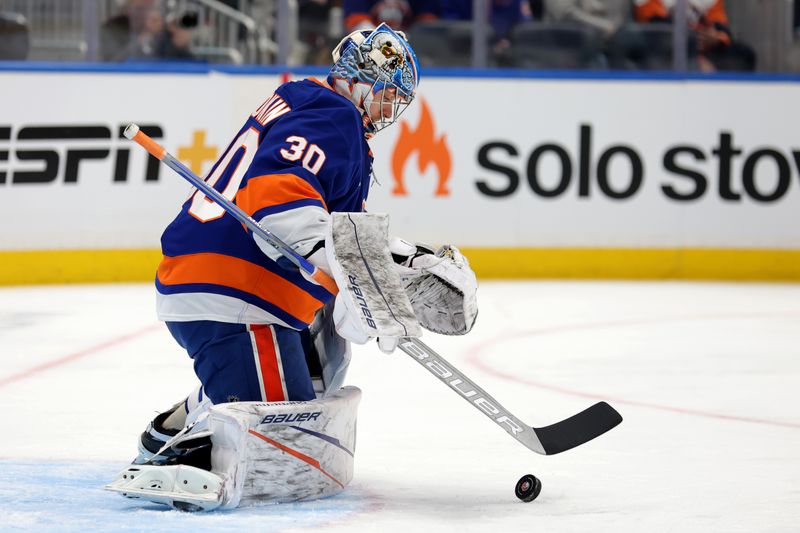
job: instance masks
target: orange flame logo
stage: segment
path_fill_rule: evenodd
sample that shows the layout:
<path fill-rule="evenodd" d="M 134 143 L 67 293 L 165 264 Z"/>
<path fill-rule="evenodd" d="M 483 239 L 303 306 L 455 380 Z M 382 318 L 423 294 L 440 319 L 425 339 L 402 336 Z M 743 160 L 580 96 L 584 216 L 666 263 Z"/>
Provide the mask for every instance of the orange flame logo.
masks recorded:
<path fill-rule="evenodd" d="M 407 196 L 408 192 L 405 186 L 404 168 L 408 158 L 417 151 L 418 169 L 422 174 L 430 164 L 434 164 L 438 170 L 439 178 L 435 193 L 436 196 L 447 196 L 451 193 L 447 185 L 451 171 L 451 155 L 443 134 L 436 140 L 435 135 L 435 127 L 432 115 L 429 108 L 424 99 L 420 98 L 421 108 L 421 114 L 419 123 L 416 129 L 412 130 L 408 125 L 407 121 L 402 121 L 400 135 L 392 156 L 392 168 L 395 185 L 391 194 L 398 196 Z"/>

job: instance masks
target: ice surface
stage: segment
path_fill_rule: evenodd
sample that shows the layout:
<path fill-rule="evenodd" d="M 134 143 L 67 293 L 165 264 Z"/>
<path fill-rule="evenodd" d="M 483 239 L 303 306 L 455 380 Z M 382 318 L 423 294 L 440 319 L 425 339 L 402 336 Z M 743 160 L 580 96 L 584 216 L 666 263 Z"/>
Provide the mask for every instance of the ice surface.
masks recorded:
<path fill-rule="evenodd" d="M 546 425 L 580 411 L 598 399 L 607 399 L 626 418 L 620 427 L 586 445 L 557 456 L 542 457 L 527 450 L 402 353 L 384 355 L 373 346 L 357 347 L 347 382 L 363 389 L 354 482 L 341 496 L 312 503 L 255 507 L 220 513 L 191 514 L 125 499 L 101 489 L 135 454 L 135 440 L 150 418 L 188 393 L 195 384 L 190 361 L 155 318 L 153 290 L 149 284 L 0 288 L 0 530 L 63 531 L 404 531 L 590 531 L 627 532 L 658 531 L 795 532 L 800 528 L 800 285 L 699 283 L 482 282 L 479 292 L 480 314 L 473 332 L 459 339 L 425 333 L 424 340 L 518 416 L 533 425 Z M 512 493 L 517 478 L 531 472 L 543 480 L 542 494 L 533 503 L 520 503 Z"/>

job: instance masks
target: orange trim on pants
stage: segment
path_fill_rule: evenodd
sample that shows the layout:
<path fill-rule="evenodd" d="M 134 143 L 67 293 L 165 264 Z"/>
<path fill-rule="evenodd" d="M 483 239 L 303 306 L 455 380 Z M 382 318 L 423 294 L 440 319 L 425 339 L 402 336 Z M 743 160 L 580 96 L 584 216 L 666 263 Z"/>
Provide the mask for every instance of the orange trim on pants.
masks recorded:
<path fill-rule="evenodd" d="M 256 353 L 255 354 L 256 362 L 259 366 L 264 394 L 263 401 L 272 402 L 287 401 L 285 387 L 278 346 L 276 346 L 273 328 L 269 325 L 251 325 L 249 328 L 255 340 Z"/>
<path fill-rule="evenodd" d="M 200 283 L 218 285 L 243 291 L 254 295 L 277 306 L 302 322 L 309 324 L 313 321 L 316 311 L 322 307 L 323 303 L 298 286 L 278 275 L 260 266 L 238 258 L 216 253 L 199 253 L 172 257 L 164 256 L 157 271 L 159 281 L 165 285 L 191 284 Z"/>

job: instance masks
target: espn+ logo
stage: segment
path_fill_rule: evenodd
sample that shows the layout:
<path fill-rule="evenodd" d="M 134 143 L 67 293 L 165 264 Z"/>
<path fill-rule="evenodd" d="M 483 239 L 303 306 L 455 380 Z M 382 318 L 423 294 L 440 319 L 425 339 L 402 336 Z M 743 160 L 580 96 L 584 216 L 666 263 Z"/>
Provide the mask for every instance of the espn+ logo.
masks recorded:
<path fill-rule="evenodd" d="M 112 160 L 111 180 L 115 183 L 128 182 L 131 150 L 123 134 L 124 124 L 114 130 L 105 124 L 24 125 L 16 129 L 12 126 L 0 124 L 0 185 L 41 185 L 62 182 L 66 184 L 77 183 L 82 167 L 89 162 Z M 159 178 L 159 160 L 148 156 L 143 178 L 145 182 L 157 182 Z M 163 138 L 163 129 L 160 125 L 150 124 L 140 126 L 143 131 L 155 139 Z"/>

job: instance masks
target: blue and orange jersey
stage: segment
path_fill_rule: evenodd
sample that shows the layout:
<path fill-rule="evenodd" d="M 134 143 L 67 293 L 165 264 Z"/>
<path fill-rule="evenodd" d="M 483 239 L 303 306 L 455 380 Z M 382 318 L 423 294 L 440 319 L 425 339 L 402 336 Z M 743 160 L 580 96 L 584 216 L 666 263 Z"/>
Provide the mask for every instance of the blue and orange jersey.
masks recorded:
<path fill-rule="evenodd" d="M 285 83 L 250 116 L 206 177 L 207 182 L 300 254 L 308 257 L 323 246 L 330 212 L 361 212 L 366 201 L 371 177 L 372 155 L 366 142 L 361 114 L 350 101 L 316 79 Z M 318 309 L 334 296 L 325 288 L 305 279 L 298 269 L 263 242 L 259 244 L 250 231 L 197 190 L 183 205 L 179 214 L 165 230 L 161 239 L 163 258 L 158 268 L 156 280 L 159 319 L 167 321 L 210 320 L 233 323 L 273 323 L 301 330 L 309 325 Z"/>

